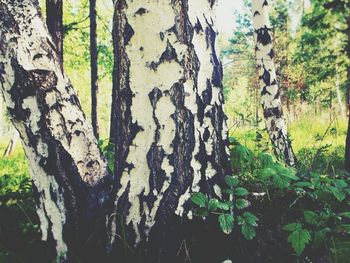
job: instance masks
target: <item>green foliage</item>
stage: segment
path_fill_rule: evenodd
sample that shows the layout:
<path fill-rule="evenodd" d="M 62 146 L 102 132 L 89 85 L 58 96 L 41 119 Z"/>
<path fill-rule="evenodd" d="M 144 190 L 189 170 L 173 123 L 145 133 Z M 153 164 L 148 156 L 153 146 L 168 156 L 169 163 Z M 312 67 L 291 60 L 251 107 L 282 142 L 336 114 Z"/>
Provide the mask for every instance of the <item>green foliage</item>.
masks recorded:
<path fill-rule="evenodd" d="M 288 237 L 288 240 L 291 244 L 298 256 L 300 256 L 303 251 L 304 250 L 306 245 L 310 242 L 311 238 L 310 234 L 307 230 L 302 228 L 302 225 L 297 223 L 292 223 L 294 224 L 285 225 L 284 230 L 291 232 Z"/>
<path fill-rule="evenodd" d="M 256 234 L 255 229 L 258 225 L 257 224 L 258 218 L 250 212 L 241 212 L 250 206 L 250 202 L 246 198 L 249 194 L 248 190 L 240 185 L 238 178 L 233 176 L 225 176 L 224 180 L 228 188 L 224 188 L 222 192 L 227 196 L 224 200 L 219 200 L 215 198 L 209 198 L 201 192 L 193 193 L 191 197 L 192 203 L 199 207 L 194 210 L 194 214 L 197 216 L 204 217 L 209 216 L 211 213 L 218 216 L 219 225 L 222 231 L 226 234 L 231 234 L 234 228 L 235 220 L 246 240 L 250 240 L 254 238 Z"/>

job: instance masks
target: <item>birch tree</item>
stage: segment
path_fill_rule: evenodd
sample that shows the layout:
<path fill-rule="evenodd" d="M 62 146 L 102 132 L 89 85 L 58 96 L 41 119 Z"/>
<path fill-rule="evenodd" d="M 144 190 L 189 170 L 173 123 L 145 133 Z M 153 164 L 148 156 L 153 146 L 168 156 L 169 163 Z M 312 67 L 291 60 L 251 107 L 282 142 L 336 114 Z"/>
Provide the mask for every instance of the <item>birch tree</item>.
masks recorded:
<path fill-rule="evenodd" d="M 295 158 L 287 132 L 287 126 L 283 115 L 280 90 L 277 82 L 275 66 L 273 61 L 274 55 L 273 44 L 269 18 L 269 0 L 252 0 L 253 22 L 256 50 L 256 61 L 259 72 L 259 80 L 262 108 L 263 106 L 263 113 L 267 130 L 277 156 L 283 158 L 287 164 L 293 166 L 295 163 Z"/>
<path fill-rule="evenodd" d="M 106 246 L 111 253 L 121 244 L 117 242 L 122 227 L 117 227 L 117 214 L 122 216 L 122 225 L 126 224 L 126 240 L 130 246 L 138 249 L 144 256 L 142 262 L 176 262 L 179 249 L 185 237 L 193 234 L 193 228 L 186 229 L 184 222 L 192 222 L 191 193 L 200 191 L 212 197 L 220 197 L 223 177 L 230 172 L 228 157 L 228 136 L 223 106 L 222 69 L 215 50 L 216 32 L 214 14 L 215 1 L 198 0 L 176 1 L 116 1 L 114 20 L 114 94 L 112 117 L 112 139 L 115 143 L 115 179 L 108 173 L 106 163 L 99 151 L 92 127 L 86 120 L 78 99 L 67 77 L 62 70 L 62 64 L 52 39 L 42 19 L 37 0 L 26 0 L 20 1 L 0 0 L 0 87 L 13 124 L 19 132 L 30 166 L 30 173 L 33 180 L 43 239 L 54 239 L 60 262 L 70 262 L 77 253 L 85 263 L 100 255 L 99 260 L 106 258 Z M 208 235 L 207 239 L 211 244 L 213 235 Z M 107 234 L 109 242 L 107 246 L 104 239 Z M 214 253 L 199 253 L 206 255 Z"/>
<path fill-rule="evenodd" d="M 28 160 L 37 204 L 37 211 L 40 221 L 43 240 L 54 239 L 59 261 L 67 261 L 70 255 L 66 252 L 78 252 L 86 243 L 97 224 L 104 216 L 104 211 L 108 196 L 110 184 L 105 161 L 101 155 L 91 126 L 86 120 L 78 99 L 67 77 L 62 70 L 62 62 L 59 57 L 57 50 L 38 9 L 38 0 L 24 0 L 18 1 L 0 0 L 0 87 L 12 122 L 18 131 Z M 95 252 L 97 246 L 92 245 Z"/>
<path fill-rule="evenodd" d="M 115 144 L 115 164 L 118 183 L 116 190 L 116 212 L 122 216 L 128 228 L 128 243 L 137 246 L 144 245 L 155 260 L 146 262 L 163 262 L 158 258 L 172 258 L 177 254 L 178 246 L 170 243 L 180 237 L 180 217 L 192 219 L 190 195 L 194 192 L 200 191 L 212 196 L 221 196 L 220 184 L 224 175 L 229 172 L 226 119 L 223 108 L 222 66 L 218 59 L 215 47 L 216 34 L 214 11 L 215 1 L 200 0 L 128 1 L 123 0 L 115 2 L 114 30 L 114 55 L 115 59 L 111 139 Z M 110 227 L 115 230 L 116 220 Z M 112 243 L 115 236 L 112 232 Z"/>

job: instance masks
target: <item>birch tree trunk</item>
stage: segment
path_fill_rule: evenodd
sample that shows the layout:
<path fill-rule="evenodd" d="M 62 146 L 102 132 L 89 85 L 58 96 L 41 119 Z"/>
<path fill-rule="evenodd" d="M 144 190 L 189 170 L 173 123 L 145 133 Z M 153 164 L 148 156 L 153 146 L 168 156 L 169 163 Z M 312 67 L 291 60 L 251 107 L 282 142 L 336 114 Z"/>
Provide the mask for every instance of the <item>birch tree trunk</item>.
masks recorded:
<path fill-rule="evenodd" d="M 108 192 L 111 185 L 104 160 L 101 155 L 94 137 L 92 128 L 86 120 L 77 97 L 68 79 L 62 70 L 62 63 L 40 14 L 38 0 L 0 0 L 0 87 L 12 122 L 20 134 L 23 146 L 30 165 L 30 174 L 33 180 L 37 205 L 37 211 L 41 224 L 42 240 L 54 239 L 57 253 L 59 257 L 58 261 L 68 261 L 70 256 L 67 252 L 73 252 L 78 255 L 83 246 L 88 247 L 87 242 L 98 226 L 97 221 L 105 216 L 105 206 L 108 199 Z M 91 244 L 91 253 L 97 252 L 97 244 Z"/>
<path fill-rule="evenodd" d="M 182 242 L 181 218 L 192 219 L 190 196 L 192 192 L 201 191 L 211 196 L 221 196 L 220 186 L 224 175 L 229 172 L 228 155 L 228 136 L 225 115 L 223 109 L 222 66 L 218 59 L 215 48 L 216 33 L 214 11 L 215 1 L 199 0 L 126 1 L 122 0 L 115 3 L 114 27 L 114 55 L 115 59 L 111 139 L 115 144 L 115 155 L 116 177 L 119 181 L 116 190 L 116 212 L 122 216 L 127 227 L 127 239 L 132 246 L 144 247 L 147 252 L 142 262 L 173 262 Z M 111 243 L 115 242 L 115 234 L 112 232 Z M 110 229 L 116 230 L 116 219 Z"/>
<path fill-rule="evenodd" d="M 90 61 L 91 69 L 91 117 L 93 129 L 96 138 L 99 139 L 99 135 L 98 112 L 98 61 L 97 40 L 97 36 L 96 29 L 97 31 L 96 16 L 96 0 L 90 0 L 89 10 L 90 24 L 90 53 L 91 63 Z"/>
<path fill-rule="evenodd" d="M 48 29 L 52 37 L 52 39 L 56 47 L 57 55 L 58 53 L 62 62 L 63 60 L 63 1 L 61 0 L 46 0 L 46 21 Z"/>
<path fill-rule="evenodd" d="M 268 0 L 252 0 L 253 22 L 256 47 L 256 55 L 257 65 L 259 72 L 259 80 L 261 92 L 261 100 L 266 127 L 277 157 L 282 157 L 288 165 L 294 166 L 295 162 L 295 157 L 287 133 L 287 126 L 283 115 L 281 102 L 280 91 L 277 81 L 275 68 L 273 60 L 274 56 L 272 36 L 270 27 L 269 16 L 269 7 Z"/>

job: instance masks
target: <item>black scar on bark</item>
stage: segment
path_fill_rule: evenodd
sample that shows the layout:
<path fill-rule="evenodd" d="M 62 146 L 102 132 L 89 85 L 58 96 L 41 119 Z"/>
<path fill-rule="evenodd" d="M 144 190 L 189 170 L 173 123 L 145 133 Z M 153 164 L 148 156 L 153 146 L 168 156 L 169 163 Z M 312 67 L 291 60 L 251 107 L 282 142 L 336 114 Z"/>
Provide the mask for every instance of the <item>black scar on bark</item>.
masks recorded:
<path fill-rule="evenodd" d="M 273 117 L 280 118 L 282 117 L 282 111 L 280 107 L 273 107 L 275 108 L 264 109 L 264 117 L 267 118 Z"/>
<path fill-rule="evenodd" d="M 207 79 L 206 86 L 207 88 L 203 91 L 202 96 L 202 100 L 205 106 L 206 105 L 210 105 L 212 98 L 212 86 L 210 80 L 211 79 Z"/>
<path fill-rule="evenodd" d="M 277 85 L 277 80 L 275 78 L 271 83 L 271 87 L 273 85 Z"/>
<path fill-rule="evenodd" d="M 267 70 L 266 69 L 264 66 L 264 71 L 263 75 L 259 77 L 260 80 L 261 78 L 264 82 L 266 86 L 270 86 L 271 85 L 270 82 L 270 77 L 271 79 L 270 72 Z"/>
<path fill-rule="evenodd" d="M 261 94 L 262 96 L 267 94 L 271 95 L 271 94 L 267 89 L 268 86 L 264 86 L 262 89 Z"/>
<path fill-rule="evenodd" d="M 263 8 L 265 6 L 268 6 L 268 2 L 269 1 L 265 0 L 263 4 Z"/>
<path fill-rule="evenodd" d="M 153 194 L 153 189 L 156 189 L 159 194 L 161 190 L 166 179 L 166 175 L 165 171 L 161 168 L 163 161 L 165 157 L 165 152 L 162 147 L 158 146 L 157 143 L 153 143 L 151 147 L 151 148 L 147 154 L 147 162 L 150 169 L 150 176 L 149 180 L 150 188 L 150 193 Z M 148 207 L 151 208 L 153 204 L 152 205 Z"/>
<path fill-rule="evenodd" d="M 132 37 L 135 33 L 133 29 L 130 24 L 126 21 L 126 22 L 123 34 L 124 40 L 124 45 L 127 46 Z"/>
<path fill-rule="evenodd" d="M 268 56 L 272 59 L 271 60 L 275 57 L 275 53 L 273 49 L 271 49 L 269 53 L 268 52 Z"/>
<path fill-rule="evenodd" d="M 217 0 L 208 0 L 210 4 L 211 9 L 212 8 L 216 1 Z"/>
<path fill-rule="evenodd" d="M 222 66 L 220 62 L 217 57 L 215 47 L 216 33 L 213 29 L 211 24 L 207 21 L 206 34 L 206 38 L 207 48 L 211 47 L 211 61 L 214 67 L 213 66 L 212 80 L 211 80 L 213 85 L 217 87 L 220 87 L 223 76 L 223 71 Z"/>
<path fill-rule="evenodd" d="M 206 142 L 208 141 L 210 137 L 210 133 L 208 127 L 206 127 L 204 132 L 203 135 L 203 141 Z"/>
<path fill-rule="evenodd" d="M 22 66 L 18 64 L 17 59 L 12 59 L 11 63 L 14 70 L 14 82 L 12 87 L 10 91 L 11 97 L 15 105 L 13 109 L 10 109 L 11 116 L 18 120 L 24 121 L 28 119 L 30 114 L 29 109 L 23 109 L 23 100 L 28 97 L 35 96 L 38 92 L 42 91 L 44 92 L 53 90 L 56 86 L 57 82 L 57 78 L 54 72 L 50 71 L 42 70 L 34 70 L 28 71 L 24 70 Z"/>
<path fill-rule="evenodd" d="M 203 28 L 198 18 L 197 19 L 197 20 L 195 24 L 194 29 L 197 34 L 201 31 L 203 31 Z"/>
<path fill-rule="evenodd" d="M 154 108 L 156 105 L 156 104 L 161 97 L 162 97 L 162 93 L 160 89 L 156 87 L 148 94 L 152 107 Z"/>
<path fill-rule="evenodd" d="M 196 98 L 196 103 L 198 107 L 197 115 L 198 119 L 198 120 L 202 126 L 204 118 L 205 114 L 205 109 L 206 105 L 203 102 L 199 95 L 197 93 Z"/>
<path fill-rule="evenodd" d="M 140 8 L 135 12 L 134 16 L 139 15 L 141 16 L 142 15 L 149 12 L 150 11 L 146 9 L 141 7 L 142 8 Z"/>
<path fill-rule="evenodd" d="M 168 188 L 165 193 L 158 210 L 157 215 L 158 220 L 165 222 L 168 217 L 172 216 L 176 208 L 179 196 L 185 193 L 187 189 L 191 186 L 193 179 L 193 169 L 191 165 L 192 153 L 195 147 L 194 126 L 194 115 L 185 107 L 184 102 L 185 97 L 184 90 L 184 86 L 180 83 L 175 83 L 170 90 L 171 101 L 176 108 L 175 113 L 170 117 L 174 120 L 176 129 L 174 138 L 172 142 L 173 153 L 168 157 L 170 165 L 175 168 L 171 176 L 172 180 Z"/>
<path fill-rule="evenodd" d="M 157 70 L 158 66 L 166 61 L 169 62 L 173 60 L 177 61 L 179 63 L 176 52 L 175 48 L 171 45 L 169 41 L 168 40 L 167 45 L 165 51 L 162 53 L 158 61 L 157 62 L 153 61 L 148 65 L 148 67 L 155 71 Z"/>
<path fill-rule="evenodd" d="M 257 42 L 260 43 L 265 46 L 272 43 L 272 41 L 270 33 L 269 34 L 270 29 L 268 29 L 266 25 L 265 26 L 261 28 L 256 30 L 257 36 Z"/>
<path fill-rule="evenodd" d="M 253 16 L 256 17 L 254 16 L 260 15 L 260 12 L 259 11 L 255 11 Z"/>

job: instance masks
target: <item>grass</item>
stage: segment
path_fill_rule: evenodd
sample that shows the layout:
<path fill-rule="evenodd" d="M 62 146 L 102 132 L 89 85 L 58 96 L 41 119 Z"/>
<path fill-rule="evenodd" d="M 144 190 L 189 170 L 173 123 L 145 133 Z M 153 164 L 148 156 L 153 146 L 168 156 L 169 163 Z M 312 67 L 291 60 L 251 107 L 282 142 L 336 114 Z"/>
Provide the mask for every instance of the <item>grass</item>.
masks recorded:
<path fill-rule="evenodd" d="M 23 149 L 19 143 L 10 157 L 0 157 L 0 262 L 7 262 L 11 263 L 24 262 L 51 262 L 54 258 L 54 254 L 51 246 L 41 240 L 38 219 L 35 212 L 35 207 L 28 170 L 28 164 Z M 320 173 L 332 175 L 342 170 L 344 159 L 344 144 L 346 136 L 346 120 L 337 120 L 331 121 L 325 116 L 314 118 L 310 121 L 310 116 L 306 116 L 300 120 L 290 125 L 289 130 L 295 152 L 301 162 L 300 171 L 303 169 L 312 169 Z M 233 127 L 230 131 L 230 135 L 235 137 L 242 144 L 258 152 L 266 150 L 271 152 L 271 148 L 267 133 L 263 129 L 263 123 L 261 123 L 259 132 L 263 136 L 258 145 L 256 142 L 256 129 L 253 127 Z M 7 141 L 2 141 L 0 144 L 0 155 L 2 155 L 5 149 Z"/>

